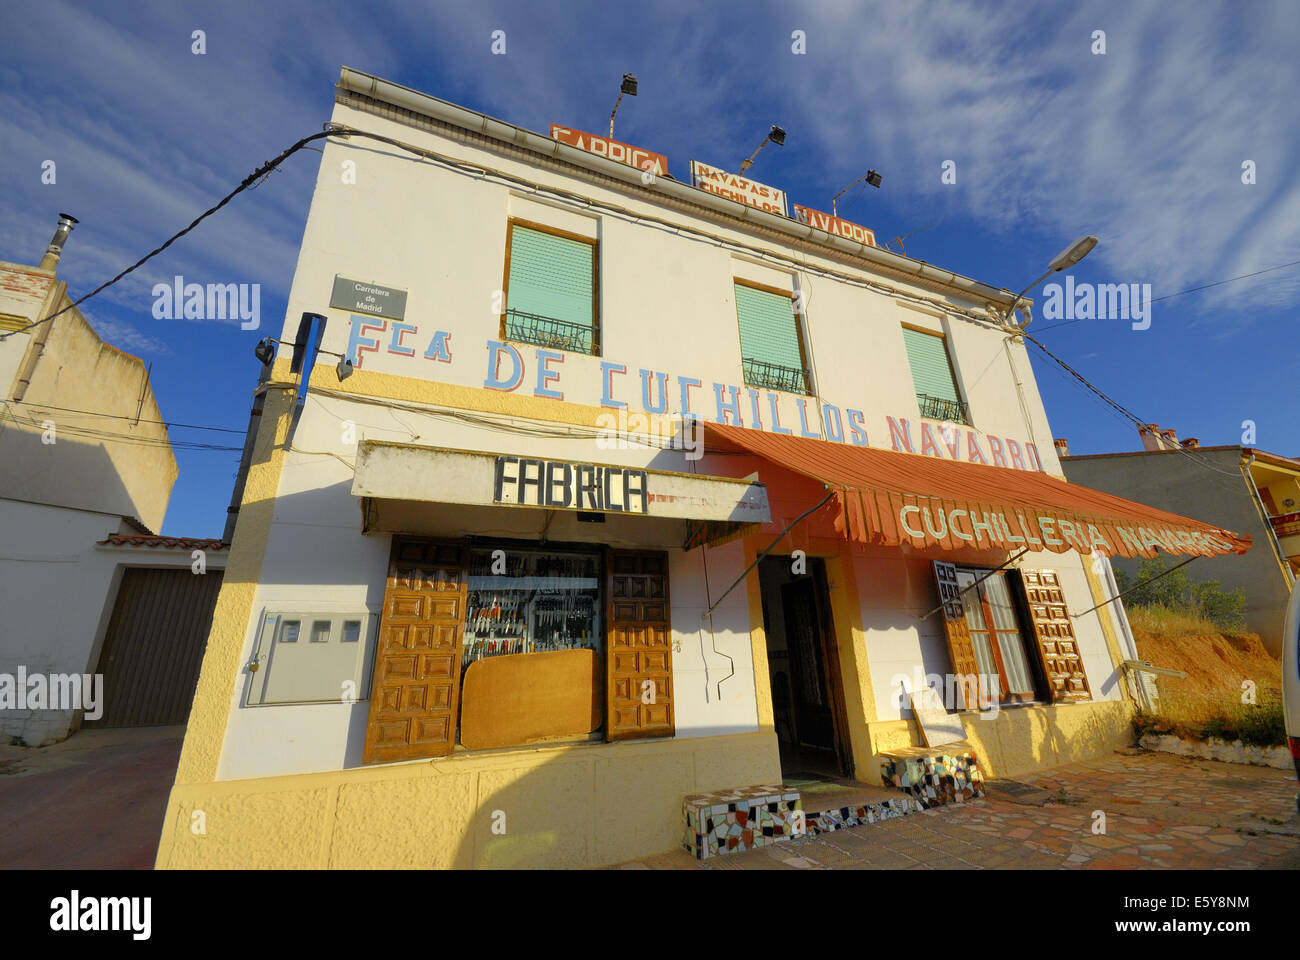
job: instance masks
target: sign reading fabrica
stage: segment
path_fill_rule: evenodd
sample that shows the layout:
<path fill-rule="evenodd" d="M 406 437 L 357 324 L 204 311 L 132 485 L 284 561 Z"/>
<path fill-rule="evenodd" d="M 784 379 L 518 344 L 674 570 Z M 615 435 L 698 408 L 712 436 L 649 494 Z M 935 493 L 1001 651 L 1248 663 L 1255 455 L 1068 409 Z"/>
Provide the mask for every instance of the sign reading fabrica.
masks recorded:
<path fill-rule="evenodd" d="M 558 141 L 615 161 L 624 163 L 644 172 L 648 172 L 656 176 L 662 176 L 667 172 L 668 164 L 666 156 L 615 140 L 582 131 L 574 130 L 552 123 L 550 127 L 550 137 Z"/>
<path fill-rule="evenodd" d="M 496 458 L 493 492 L 493 502 L 537 507 L 648 514 L 647 470 L 509 456 Z"/>
<path fill-rule="evenodd" d="M 713 167 L 698 161 L 691 160 L 692 184 L 696 187 L 768 212 L 787 215 L 786 196 L 784 192 L 719 168 Z"/>

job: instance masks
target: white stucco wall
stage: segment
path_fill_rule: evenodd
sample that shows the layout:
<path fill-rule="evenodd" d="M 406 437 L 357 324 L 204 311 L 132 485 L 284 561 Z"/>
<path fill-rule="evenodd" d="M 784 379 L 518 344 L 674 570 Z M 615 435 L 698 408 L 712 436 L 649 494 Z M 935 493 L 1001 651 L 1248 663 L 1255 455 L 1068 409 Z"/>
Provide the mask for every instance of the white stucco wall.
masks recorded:
<path fill-rule="evenodd" d="M 344 442 L 341 424 L 354 423 L 358 439 L 412 440 L 454 448 L 592 459 L 594 446 L 589 438 L 566 440 L 507 432 L 406 411 L 396 414 L 402 425 L 395 430 L 393 414 L 379 406 L 311 396 L 298 426 L 282 477 L 253 611 L 246 630 L 240 677 L 234 691 L 219 776 L 228 779 L 335 770 L 359 766 L 370 702 L 243 706 L 248 675 L 243 667 L 250 661 L 263 617 L 272 612 L 370 612 L 373 616 L 365 657 L 372 663 L 378 617 L 381 612 L 391 535 L 361 533 L 358 501 L 351 495 L 353 446 Z M 757 730 L 757 712 L 749 633 L 748 596 L 743 586 L 732 592 L 714 613 L 712 635 L 700 616 L 707 607 L 704 565 L 698 550 L 688 554 L 670 550 L 670 589 L 676 729 L 680 738 Z M 708 596 L 715 600 L 743 571 L 743 550 L 738 542 L 708 551 Z M 601 462 L 690 470 L 680 452 L 640 449 L 598 451 Z M 591 543 L 601 543 L 601 526 L 581 532 Z M 484 531 L 456 529 L 456 535 Z"/>
<path fill-rule="evenodd" d="M 97 542 L 122 531 L 122 517 L 0 499 L 0 673 L 16 676 L 18 666 L 24 666 L 27 674 L 95 673 L 123 570 L 127 567 L 191 566 L 191 552 L 177 549 L 102 546 Z M 19 737 L 30 746 L 61 739 L 80 722 L 76 711 L 0 709 L 0 736 Z M 223 569 L 224 553 L 212 552 L 207 555 L 207 570 Z"/>
<path fill-rule="evenodd" d="M 940 293 L 814 254 L 805 254 L 692 214 L 662 207 L 621 190 L 596 184 L 339 105 L 333 119 L 621 208 L 622 214 L 557 200 L 429 163 L 372 142 L 327 142 L 292 287 L 282 339 L 292 340 L 303 311 L 323 313 L 328 319 L 323 349 L 347 352 L 351 313 L 328 307 L 335 274 L 407 290 L 406 323 L 417 326 L 400 341 L 415 357 L 390 353 L 393 329 L 367 332 L 379 348 L 361 353 L 359 368 L 483 388 L 488 372 L 488 342 L 499 338 L 508 219 L 521 218 L 599 239 L 601 357 L 570 353 L 554 365 L 565 400 L 596 406 L 602 400 L 602 361 L 626 366 L 627 374 L 613 374 L 613 398 L 641 410 L 640 369 L 668 373 L 670 413 L 681 413 L 679 376 L 702 381 L 691 393 L 693 411 L 711 420 L 717 415 L 713 383 L 740 387 L 743 425 L 754 425 L 743 383 L 732 278 L 739 277 L 804 292 L 809 363 L 821 402 L 863 411 L 870 446 L 891 447 L 885 417 L 908 418 L 916 451 L 921 450 L 921 423 L 902 336 L 903 322 L 945 333 L 984 457 L 991 459 L 987 435 L 1034 443 L 1046 471 L 1060 473 L 1023 343 L 1012 342 L 1009 360 L 1003 333 L 930 306 L 907 303 L 905 296 L 959 303 Z M 518 346 L 526 371 L 514 394 L 533 397 L 537 389 L 537 347 Z M 717 236 L 731 246 L 636 220 L 637 214 L 660 217 Z M 451 363 L 443 363 L 422 356 L 438 330 L 450 332 Z M 792 394 L 778 395 L 781 425 L 799 432 L 799 416 Z M 827 269 L 897 289 L 895 296 L 818 274 Z M 344 183 L 339 173 L 344 160 L 356 163 L 356 183 Z M 816 398 L 808 402 L 808 424 L 821 435 Z M 807 270 L 770 260 L 777 253 L 803 261 Z M 1026 421 L 1010 363 L 1014 362 L 1024 388 Z M 765 426 L 771 426 L 765 390 L 759 408 Z M 960 458 L 968 456 L 964 432 Z"/>
<path fill-rule="evenodd" d="M 508 220 L 517 217 L 598 240 L 601 356 L 567 353 L 550 365 L 565 401 L 596 408 L 611 399 L 635 415 L 643 409 L 640 370 L 667 374 L 668 413 L 683 413 L 681 379 L 695 378 L 690 411 L 716 419 L 714 384 L 740 387 L 742 425 L 755 426 L 743 376 L 732 280 L 737 277 L 804 294 L 810 373 L 818 396 L 805 401 L 812 434 L 824 434 L 819 404 L 861 411 L 869 446 L 892 448 L 886 417 L 907 418 L 918 453 L 922 428 L 902 334 L 903 323 L 945 334 L 981 453 L 992 463 L 989 436 L 1035 446 L 1045 471 L 1060 472 L 1023 344 L 943 308 L 947 303 L 975 311 L 980 305 L 813 252 L 800 251 L 693 212 L 664 207 L 612 184 L 534 165 L 517 149 L 490 149 L 337 105 L 334 120 L 618 209 L 559 199 L 525 183 L 509 184 L 413 158 L 404 152 L 362 140 L 327 142 L 289 298 L 282 339 L 292 341 L 303 311 L 327 316 L 323 350 L 356 355 L 359 369 L 482 389 L 489 385 L 489 343 L 499 339 Z M 598 448 L 588 436 L 541 436 L 518 423 L 490 429 L 453 418 L 311 394 L 308 399 L 284 469 L 240 670 L 249 662 L 261 619 L 269 610 L 380 611 L 390 535 L 360 533 L 360 507 L 350 491 L 357 442 L 369 439 L 692 471 L 679 452 Z M 669 552 L 677 737 L 753 731 L 758 722 L 746 588 L 736 588 L 707 623 L 699 615 L 743 570 L 742 548 L 736 544 L 708 551 L 707 588 L 700 553 Z M 219 775 L 224 779 L 341 769 L 359 764 L 369 702 L 245 708 L 243 675 L 234 692 Z M 948 657 L 938 618 L 918 623 L 936 596 L 927 560 L 881 549 L 854 560 L 878 713 L 890 717 L 887 684 L 895 666 L 910 676 L 914 663 L 945 673 Z M 399 321 L 357 317 L 328 305 L 335 275 L 407 291 L 406 315 Z M 516 345 L 525 373 L 508 392 L 525 399 L 540 395 L 538 347 Z M 801 430 L 796 396 L 776 394 L 780 423 L 797 436 Z M 449 362 L 424 357 L 439 332 L 448 333 Z M 1080 625 L 1089 673 L 1097 658 L 1089 626 Z M 759 393 L 761 427 L 771 428 L 769 391 Z M 711 239 L 649 222 L 651 216 L 713 235 Z M 340 176 L 345 161 L 355 164 L 355 183 Z M 1078 560 L 1051 557 L 1048 565 L 1061 569 Z M 959 459 L 967 460 L 968 440 L 963 427 Z M 936 429 L 939 456 L 951 457 Z M 332 368 L 337 359 L 323 354 L 317 363 Z M 579 532 L 598 543 L 599 528 Z M 398 322 L 412 328 L 395 340 Z"/>
<path fill-rule="evenodd" d="M 881 550 L 854 559 L 878 720 L 894 720 L 910 716 L 910 710 L 899 711 L 897 677 L 903 675 L 913 687 L 916 664 L 920 663 L 922 674 L 946 675 L 952 670 L 941 614 L 920 619 L 938 604 L 931 561 L 941 555 L 921 556 L 912 551 L 902 551 L 903 557 Z M 1073 619 L 1075 634 L 1094 701 L 1123 699 L 1099 618 L 1110 613 L 1106 608 Z M 1015 565 L 1022 569 L 1049 569 L 1057 571 L 1071 613 L 1082 613 L 1094 605 L 1082 564 L 1093 561 L 1073 552 L 1058 555 L 1041 552 L 1027 554 Z M 941 558 L 963 565 L 990 568 L 1000 565 L 1003 559 L 991 556 L 961 560 L 948 555 Z M 1028 656 L 1034 657 L 1032 625 L 1020 622 Z"/>

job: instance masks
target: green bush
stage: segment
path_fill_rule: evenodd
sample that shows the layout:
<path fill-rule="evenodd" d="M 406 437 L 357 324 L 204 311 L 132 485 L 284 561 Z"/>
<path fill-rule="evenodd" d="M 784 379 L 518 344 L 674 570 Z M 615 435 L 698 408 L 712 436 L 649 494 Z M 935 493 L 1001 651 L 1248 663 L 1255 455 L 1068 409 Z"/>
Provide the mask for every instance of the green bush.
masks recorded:
<path fill-rule="evenodd" d="M 1196 604 L 1204 617 L 1214 623 L 1226 632 L 1239 632 L 1245 630 L 1245 596 L 1244 589 L 1239 588 L 1229 591 L 1222 590 L 1218 581 L 1206 581 L 1193 585 L 1192 589 Z"/>
<path fill-rule="evenodd" d="M 1243 705 L 1225 714 L 1211 718 L 1204 725 L 1205 737 L 1217 737 L 1229 742 L 1241 740 L 1243 744 L 1261 746 L 1280 746 L 1286 744 L 1286 737 L 1283 708 L 1280 700 L 1271 700 L 1255 705 Z"/>
<path fill-rule="evenodd" d="M 1121 593 L 1138 584 L 1142 584 L 1125 595 L 1123 601 L 1126 607 L 1157 607 L 1201 617 L 1213 623 L 1223 632 L 1239 632 L 1245 629 L 1245 594 L 1243 589 L 1223 590 L 1216 579 L 1193 583 L 1188 576 L 1185 568 L 1180 568 L 1152 582 L 1145 582 L 1159 576 L 1171 568 L 1170 561 L 1164 557 L 1141 560 L 1135 579 L 1120 570 L 1115 571 L 1116 581 Z"/>

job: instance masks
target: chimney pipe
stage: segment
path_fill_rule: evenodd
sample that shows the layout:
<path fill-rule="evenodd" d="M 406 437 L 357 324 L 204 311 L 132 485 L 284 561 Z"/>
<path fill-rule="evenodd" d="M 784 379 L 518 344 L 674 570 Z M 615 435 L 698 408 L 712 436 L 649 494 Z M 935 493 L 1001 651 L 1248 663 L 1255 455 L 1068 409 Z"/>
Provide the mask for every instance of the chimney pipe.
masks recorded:
<path fill-rule="evenodd" d="M 74 227 L 79 221 L 67 213 L 60 213 L 58 225 L 48 247 L 39 264 L 39 269 L 55 271 L 60 258 L 63 246 Z"/>
<path fill-rule="evenodd" d="M 1178 443 L 1175 429 L 1170 428 L 1160 432 L 1165 442 L 1165 449 L 1173 449 L 1178 447 Z"/>
<path fill-rule="evenodd" d="M 1053 442 L 1058 457 L 1066 457 L 1070 456 L 1067 439 L 1065 438 L 1055 438 Z"/>
<path fill-rule="evenodd" d="M 1191 437 L 1181 440 L 1181 447 L 1189 449 L 1195 449 L 1199 448 L 1199 438 Z"/>
<path fill-rule="evenodd" d="M 1158 424 L 1142 424 L 1138 428 L 1142 439 L 1144 450 L 1149 451 L 1157 451 L 1164 448 L 1160 435 Z"/>

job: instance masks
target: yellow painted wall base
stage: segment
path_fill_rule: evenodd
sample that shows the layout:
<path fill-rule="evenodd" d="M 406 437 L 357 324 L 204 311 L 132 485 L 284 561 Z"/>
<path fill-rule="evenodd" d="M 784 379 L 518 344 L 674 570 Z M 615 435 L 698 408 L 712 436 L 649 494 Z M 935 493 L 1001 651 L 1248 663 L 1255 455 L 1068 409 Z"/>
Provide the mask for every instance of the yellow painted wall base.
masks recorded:
<path fill-rule="evenodd" d="M 781 780 L 777 741 L 771 731 L 748 734 L 632 743 L 570 745 L 492 754 L 464 754 L 429 762 L 389 765 L 329 773 L 174 785 L 156 859 L 158 868 L 589 868 L 664 852 L 680 844 L 683 829 L 682 798 L 688 794 Z"/>
<path fill-rule="evenodd" d="M 1134 708 L 1130 700 L 1022 707 L 1000 711 L 996 718 L 985 718 L 974 712 L 961 714 L 968 741 L 973 747 L 984 775 L 989 778 L 1013 777 L 1110 753 L 1133 742 L 1132 719 Z M 876 758 L 869 768 L 871 782 L 879 779 L 879 754 L 887 750 L 923 745 L 912 720 L 893 720 L 868 723 L 870 742 Z"/>

